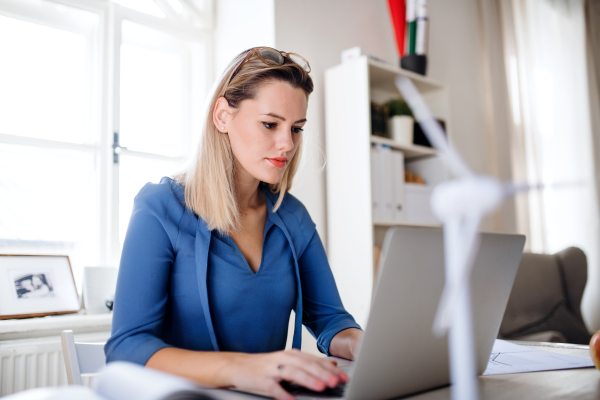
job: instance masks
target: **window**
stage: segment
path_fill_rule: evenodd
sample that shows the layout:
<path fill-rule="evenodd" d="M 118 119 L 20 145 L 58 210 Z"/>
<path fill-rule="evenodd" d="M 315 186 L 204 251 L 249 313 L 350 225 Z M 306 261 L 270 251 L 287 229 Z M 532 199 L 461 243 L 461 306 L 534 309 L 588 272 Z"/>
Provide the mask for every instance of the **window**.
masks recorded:
<path fill-rule="evenodd" d="M 0 252 L 7 254 L 66 254 L 70 256 L 76 282 L 80 283 L 83 265 L 117 265 L 135 195 L 146 182 L 153 182 L 180 169 L 189 149 L 194 147 L 200 128 L 201 109 L 211 71 L 208 65 L 211 34 L 211 1 L 147 0 L 4 0 L 0 6 L 0 195 Z"/>

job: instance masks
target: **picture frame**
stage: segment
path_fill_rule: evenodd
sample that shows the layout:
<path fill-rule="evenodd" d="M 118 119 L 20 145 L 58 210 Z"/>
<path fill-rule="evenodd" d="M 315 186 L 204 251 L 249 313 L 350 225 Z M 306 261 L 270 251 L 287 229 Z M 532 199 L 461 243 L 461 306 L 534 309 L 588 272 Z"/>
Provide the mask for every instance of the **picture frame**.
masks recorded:
<path fill-rule="evenodd" d="M 80 311 L 80 302 L 69 258 L 65 255 L 12 255 L 0 254 L 0 320 L 25 318 L 74 313 Z"/>

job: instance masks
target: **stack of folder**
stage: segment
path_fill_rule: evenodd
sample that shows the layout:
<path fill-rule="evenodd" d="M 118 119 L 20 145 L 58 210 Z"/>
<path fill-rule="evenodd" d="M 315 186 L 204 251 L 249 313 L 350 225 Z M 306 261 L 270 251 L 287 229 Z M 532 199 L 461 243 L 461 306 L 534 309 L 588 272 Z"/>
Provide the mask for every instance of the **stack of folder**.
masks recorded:
<path fill-rule="evenodd" d="M 375 145 L 371 150 L 371 172 L 373 220 L 391 223 L 404 221 L 404 156 L 402 152 L 398 151 L 394 151 L 389 147 L 385 145 Z"/>

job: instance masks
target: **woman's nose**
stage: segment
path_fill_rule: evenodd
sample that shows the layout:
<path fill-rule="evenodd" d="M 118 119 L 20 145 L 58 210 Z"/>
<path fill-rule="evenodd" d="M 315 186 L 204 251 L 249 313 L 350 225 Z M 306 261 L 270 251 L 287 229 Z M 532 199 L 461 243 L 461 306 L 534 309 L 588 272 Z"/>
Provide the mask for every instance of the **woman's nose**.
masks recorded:
<path fill-rule="evenodd" d="M 277 146 L 279 150 L 285 151 L 289 151 L 293 149 L 294 145 L 292 136 L 291 127 L 282 127 L 282 129 L 279 135 L 278 134 L 278 139 Z"/>

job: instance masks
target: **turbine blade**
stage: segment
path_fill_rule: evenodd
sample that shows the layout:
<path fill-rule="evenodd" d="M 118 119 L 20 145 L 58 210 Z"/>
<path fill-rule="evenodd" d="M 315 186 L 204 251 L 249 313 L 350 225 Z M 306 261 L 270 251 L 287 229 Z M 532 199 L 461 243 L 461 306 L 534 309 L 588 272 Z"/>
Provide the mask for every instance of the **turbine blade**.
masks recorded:
<path fill-rule="evenodd" d="M 433 147 L 438 150 L 443 158 L 445 158 L 447 165 L 454 175 L 461 177 L 474 175 L 455 149 L 451 145 L 446 138 L 442 129 L 439 124 L 434 118 L 431 112 L 411 80 L 406 77 L 401 76 L 397 76 L 394 81 L 401 94 L 410 107 L 417 121 Z"/>
<path fill-rule="evenodd" d="M 506 195 L 514 195 L 517 193 L 537 190 L 552 189 L 559 189 L 577 187 L 583 187 L 588 183 L 585 181 L 574 181 L 570 182 L 542 183 L 525 184 L 507 183 L 504 184 L 505 190 Z"/>

